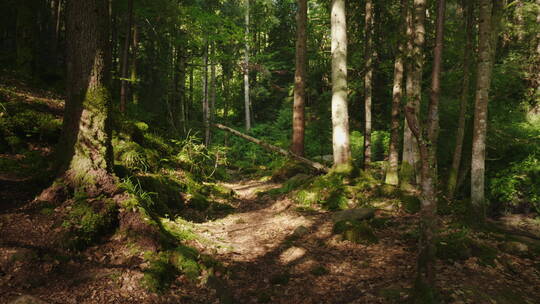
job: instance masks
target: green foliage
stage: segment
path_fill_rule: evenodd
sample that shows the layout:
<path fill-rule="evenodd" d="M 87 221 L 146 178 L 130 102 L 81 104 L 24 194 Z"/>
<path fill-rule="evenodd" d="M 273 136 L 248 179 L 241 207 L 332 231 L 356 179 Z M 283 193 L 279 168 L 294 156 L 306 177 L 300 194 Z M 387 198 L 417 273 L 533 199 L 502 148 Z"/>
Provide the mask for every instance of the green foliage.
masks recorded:
<path fill-rule="evenodd" d="M 476 240 L 471 235 L 471 231 L 464 229 L 456 229 L 458 230 L 449 231 L 441 234 L 436 242 L 437 250 L 437 257 L 443 260 L 452 261 L 462 261 L 472 257 L 477 257 L 482 264 L 487 265 L 494 265 L 494 262 L 497 256 L 497 250 L 486 243 Z"/>
<path fill-rule="evenodd" d="M 534 155 L 530 155 L 522 161 L 514 162 L 506 169 L 498 172 L 490 181 L 490 191 L 492 199 L 498 204 L 496 207 L 504 212 L 515 211 L 526 211 L 531 208 L 540 214 L 540 160 Z"/>

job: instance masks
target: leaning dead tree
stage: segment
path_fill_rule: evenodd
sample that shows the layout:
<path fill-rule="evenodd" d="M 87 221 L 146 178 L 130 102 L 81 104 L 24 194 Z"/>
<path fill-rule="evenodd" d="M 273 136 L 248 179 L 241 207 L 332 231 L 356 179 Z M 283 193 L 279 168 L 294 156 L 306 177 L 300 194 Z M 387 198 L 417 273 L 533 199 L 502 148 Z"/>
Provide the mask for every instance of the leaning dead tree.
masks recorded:
<path fill-rule="evenodd" d="M 213 124 L 213 126 L 217 128 L 231 133 L 239 137 L 254 143 L 272 152 L 275 152 L 291 158 L 308 165 L 314 168 L 318 171 L 326 173 L 329 172 L 329 168 L 320 163 L 312 161 L 308 159 L 298 155 L 292 152 L 265 142 L 240 132 L 224 125 L 220 124 Z"/>

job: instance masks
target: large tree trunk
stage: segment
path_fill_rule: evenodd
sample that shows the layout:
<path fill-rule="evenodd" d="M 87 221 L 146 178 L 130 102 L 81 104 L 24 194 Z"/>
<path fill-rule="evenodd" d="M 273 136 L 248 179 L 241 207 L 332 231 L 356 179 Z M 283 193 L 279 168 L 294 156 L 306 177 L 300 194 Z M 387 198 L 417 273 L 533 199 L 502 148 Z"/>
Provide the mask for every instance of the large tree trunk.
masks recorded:
<path fill-rule="evenodd" d="M 404 126 L 403 145 L 403 153 L 400 174 L 400 186 L 405 189 L 411 188 L 411 185 L 415 185 L 419 184 L 420 178 L 419 170 L 418 166 L 420 162 L 417 140 L 412 133 L 405 118 Z M 407 100 L 412 100 L 415 107 L 415 113 L 418 113 L 420 108 L 420 100 L 414 99 L 415 89 L 413 68 L 414 36 L 414 24 L 411 5 L 408 1 L 407 5 L 405 22 L 406 26 L 406 37 L 407 41 L 406 48 L 406 94 Z"/>
<path fill-rule="evenodd" d="M 249 33 L 249 25 L 250 21 L 249 16 L 250 12 L 249 5 L 249 0 L 245 0 L 246 4 L 245 19 L 245 48 L 244 71 L 244 95 L 245 117 L 245 127 L 248 132 L 251 128 L 251 103 L 250 99 L 249 68 L 249 58 L 250 54 L 249 41 L 250 34 Z"/>
<path fill-rule="evenodd" d="M 351 158 L 349 134 L 349 123 L 347 99 L 347 38 L 346 27 L 345 0 L 332 0 L 331 9 L 331 39 L 332 67 L 332 114 L 333 148 L 334 166 L 337 171 L 348 171 L 352 167 Z"/>
<path fill-rule="evenodd" d="M 471 167 L 471 203 L 479 221 L 485 220 L 485 157 L 486 147 L 487 117 L 489 94 L 495 47 L 493 36 L 494 34 L 492 13 L 494 13 L 492 0 L 480 0 L 479 23 L 479 36 L 477 76 L 475 102 Z"/>
<path fill-rule="evenodd" d="M 364 159 L 363 161 L 364 169 L 369 169 L 371 162 L 371 144 L 372 122 L 372 87 L 373 65 L 374 56 L 373 41 L 374 11 L 372 0 L 366 0 L 365 9 L 365 39 L 366 43 L 365 50 L 365 76 L 364 80 L 365 102 L 365 117 L 364 140 Z"/>
<path fill-rule="evenodd" d="M 133 24 L 133 4 L 134 0 L 128 0 L 128 18 L 126 26 L 126 34 L 123 51 L 122 58 L 121 86 L 120 97 L 120 112 L 124 113 L 126 109 L 127 93 L 128 88 L 129 56 L 129 50 L 132 39 L 131 37 Z"/>
<path fill-rule="evenodd" d="M 455 147 L 453 155 L 452 165 L 449 176 L 448 183 L 447 195 L 449 199 L 453 199 L 456 191 L 457 181 L 461 163 L 466 120 L 470 87 L 470 75 L 472 60 L 471 52 L 473 48 L 473 25 L 474 19 L 473 8 L 474 10 L 473 2 L 469 0 L 463 0 L 462 5 L 464 14 L 466 33 L 466 42 L 464 46 L 463 65 L 463 73 L 462 90 L 460 100 L 460 106 Z"/>
<path fill-rule="evenodd" d="M 109 26 L 107 10 L 107 0 L 98 0 L 94 1 L 68 1 L 66 10 L 67 16 L 67 94 L 63 126 L 63 134 L 59 146 L 60 168 L 64 181 L 72 187 L 82 189 L 91 196 L 114 191 L 116 182 L 112 174 L 112 160 L 111 129 L 109 125 L 110 97 L 109 83 L 110 79 L 109 58 Z"/>
<path fill-rule="evenodd" d="M 388 167 L 386 172 L 385 183 L 391 185 L 397 186 L 399 183 L 398 168 L 399 161 L 398 148 L 400 136 L 399 137 L 400 123 L 400 108 L 403 95 L 404 58 L 403 54 L 404 50 L 403 36 L 405 36 L 405 26 L 408 3 L 408 0 L 401 0 L 401 12 L 400 29 L 398 39 L 396 57 L 394 67 L 394 77 L 392 97 L 391 124 L 391 136 L 389 146 L 389 156 Z"/>
<path fill-rule="evenodd" d="M 307 50 L 306 46 L 307 42 L 307 0 L 298 0 L 297 25 L 296 56 L 296 65 L 294 89 L 293 120 L 293 130 L 291 150 L 296 154 L 302 156 L 304 155 L 305 114 L 306 82 L 306 70 Z"/>

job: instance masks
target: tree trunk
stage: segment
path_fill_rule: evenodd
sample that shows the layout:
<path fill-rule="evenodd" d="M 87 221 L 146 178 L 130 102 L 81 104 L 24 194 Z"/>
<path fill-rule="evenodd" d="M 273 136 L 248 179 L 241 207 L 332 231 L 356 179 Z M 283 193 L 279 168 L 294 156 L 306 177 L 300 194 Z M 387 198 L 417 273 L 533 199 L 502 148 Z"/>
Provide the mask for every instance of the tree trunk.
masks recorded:
<path fill-rule="evenodd" d="M 373 33 L 374 17 L 373 0 L 366 0 L 365 9 L 365 44 L 366 42 L 365 51 L 365 76 L 364 80 L 365 102 L 365 117 L 364 140 L 364 156 L 363 163 L 364 169 L 369 169 L 371 162 L 371 144 L 372 122 L 372 115 L 371 111 L 372 107 L 372 87 L 373 65 L 374 54 L 373 45 Z"/>
<path fill-rule="evenodd" d="M 466 114 L 467 112 L 470 87 L 470 67 L 472 64 L 472 59 L 471 52 L 473 49 L 473 27 L 474 17 L 473 8 L 474 10 L 473 2 L 469 0 L 463 0 L 462 3 L 464 14 L 466 33 L 466 43 L 464 47 L 463 66 L 463 75 L 462 90 L 460 100 L 460 106 L 458 123 L 455 148 L 453 155 L 452 165 L 449 176 L 448 184 L 447 195 L 450 200 L 454 197 L 456 191 L 457 181 L 459 173 L 462 155 L 464 135 L 465 134 Z"/>
<path fill-rule="evenodd" d="M 121 85 L 120 98 L 120 112 L 125 114 L 126 106 L 128 81 L 129 61 L 129 51 L 130 45 L 132 41 L 131 38 L 133 19 L 133 4 L 134 0 L 128 0 L 128 19 L 126 29 L 126 35 L 124 45 L 122 59 Z"/>
<path fill-rule="evenodd" d="M 421 210 L 419 248 L 417 260 L 417 272 L 415 284 L 414 302 L 419 303 L 433 303 L 435 299 L 435 256 L 436 252 L 435 237 L 437 226 L 437 218 L 436 214 L 437 204 L 437 189 L 436 151 L 438 128 L 438 98 L 430 98 L 426 127 L 421 125 L 418 118 L 418 105 L 420 99 L 423 62 L 423 49 L 425 42 L 425 28 L 426 0 L 414 0 L 414 38 L 412 62 L 412 99 L 408 99 L 405 114 L 410 129 L 417 140 L 421 162 Z M 445 0 L 437 0 L 436 43 L 434 60 L 440 62 L 434 62 L 432 78 L 432 91 L 437 92 L 437 85 L 440 75 L 442 59 L 442 52 L 444 37 L 444 30 Z"/>
<path fill-rule="evenodd" d="M 487 116 L 489 93 L 493 63 L 493 56 L 495 48 L 493 36 L 494 34 L 492 14 L 494 13 L 492 0 L 479 0 L 479 36 L 477 76 L 475 99 L 475 105 L 473 133 L 471 169 L 471 203 L 479 221 L 485 221 L 485 158 L 487 123 Z"/>
<path fill-rule="evenodd" d="M 396 56 L 394 68 L 394 77 L 392 97 L 391 126 L 391 136 L 389 146 L 389 156 L 388 167 L 386 172 L 385 183 L 391 185 L 397 186 L 399 183 L 398 168 L 399 159 L 398 150 L 399 141 L 400 119 L 400 107 L 403 94 L 403 85 L 404 63 L 403 55 L 404 49 L 403 40 L 402 36 L 405 36 L 404 26 L 406 19 L 408 0 L 401 0 L 401 18 L 400 22 L 401 26 L 398 39 Z"/>
<path fill-rule="evenodd" d="M 347 99 L 347 40 L 346 27 L 345 0 L 332 0 L 331 11 L 331 42 L 332 64 L 332 119 L 334 168 L 338 171 L 348 171 L 352 168 L 351 159 L 349 132 L 349 123 Z"/>
<path fill-rule="evenodd" d="M 216 46 L 215 42 L 211 44 L 211 51 L 210 70 L 210 74 L 209 103 L 209 113 L 208 117 L 209 121 L 208 124 L 211 125 L 215 122 L 215 115 L 216 93 L 216 76 L 215 53 L 215 46 Z M 212 136 L 210 128 L 207 128 L 210 130 L 208 136 L 208 145 L 210 145 Z"/>
<path fill-rule="evenodd" d="M 417 141 L 412 133 L 405 118 L 404 127 L 402 163 L 400 173 L 400 186 L 405 189 L 409 188 L 413 185 L 419 184 L 420 176 L 418 167 L 420 160 Z M 407 2 L 405 23 L 406 25 L 406 37 L 407 41 L 406 50 L 406 94 L 407 100 L 412 100 L 415 107 L 415 113 L 418 113 L 420 108 L 419 99 L 417 102 L 414 97 L 414 78 L 413 67 L 414 37 L 413 20 L 411 4 Z"/>
<path fill-rule="evenodd" d="M 293 120 L 293 129 L 291 150 L 296 154 L 302 156 L 304 155 L 305 114 L 306 82 L 306 70 L 307 50 L 306 46 L 307 42 L 307 0 L 298 0 L 297 25 L 296 56 L 296 65 L 294 89 Z"/>
<path fill-rule="evenodd" d="M 131 48 L 132 52 L 131 60 L 130 81 L 131 84 L 129 88 L 130 98 L 127 100 L 132 103 L 137 104 L 139 99 L 139 95 L 137 83 L 138 83 L 137 66 L 137 62 L 138 40 L 138 27 L 134 22 L 133 29 L 133 36 Z"/>
<path fill-rule="evenodd" d="M 251 0 L 245 0 L 246 4 L 245 19 L 245 49 L 244 72 L 244 95 L 245 117 L 245 127 L 248 132 L 251 128 L 251 107 L 250 94 L 249 73 L 249 56 L 250 51 L 249 44 L 249 39 L 250 35 L 249 28 L 250 19 L 249 18 L 250 11 L 249 2 Z"/>
<path fill-rule="evenodd" d="M 203 57 L 202 94 L 203 102 L 202 100 L 203 112 L 204 135 L 204 142 L 207 147 L 209 145 L 210 137 L 210 119 L 208 88 L 208 52 L 209 46 L 207 41 L 204 46 Z"/>
<path fill-rule="evenodd" d="M 110 78 L 109 59 L 109 26 L 107 10 L 107 0 L 97 0 L 95 1 L 68 1 L 66 10 L 67 16 L 66 34 L 67 48 L 67 94 L 63 125 L 63 134 L 59 144 L 60 168 L 65 182 L 75 188 L 81 189 L 91 196 L 95 196 L 101 193 L 111 193 L 116 187 L 115 179 L 112 174 L 113 161 L 109 120 L 110 103 L 111 99 L 109 85 Z"/>

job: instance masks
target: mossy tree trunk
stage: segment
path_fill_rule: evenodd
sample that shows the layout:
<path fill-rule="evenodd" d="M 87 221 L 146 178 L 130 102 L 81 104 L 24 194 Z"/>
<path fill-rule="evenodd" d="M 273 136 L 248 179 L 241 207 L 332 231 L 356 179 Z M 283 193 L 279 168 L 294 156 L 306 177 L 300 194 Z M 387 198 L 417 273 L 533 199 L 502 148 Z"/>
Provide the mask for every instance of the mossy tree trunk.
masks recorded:
<path fill-rule="evenodd" d="M 351 158 L 349 128 L 349 121 L 347 99 L 347 40 L 346 25 L 345 0 L 332 0 L 331 9 L 331 42 L 332 64 L 332 115 L 333 147 L 334 169 L 338 171 L 349 171 L 351 167 Z"/>
<path fill-rule="evenodd" d="M 386 172 L 385 183 L 391 185 L 397 186 L 399 183 L 398 167 L 399 163 L 399 151 L 400 132 L 400 111 L 401 101 L 403 97 L 403 86 L 404 64 L 404 46 L 405 26 L 408 3 L 408 0 L 401 0 L 401 18 L 400 22 L 401 26 L 398 38 L 396 57 L 394 65 L 394 76 L 392 96 L 391 125 L 391 136 L 389 146 L 389 154 L 388 167 Z"/>
<path fill-rule="evenodd" d="M 65 182 L 72 187 L 85 191 L 91 196 L 95 196 L 101 193 L 112 193 L 116 188 L 116 181 L 112 172 L 113 163 L 109 117 L 111 101 L 109 84 L 110 80 L 109 57 L 109 41 L 108 4 L 107 0 L 95 0 L 93 1 L 68 1 L 66 5 L 67 22 L 66 26 L 67 56 L 67 96 L 64 117 L 62 138 L 59 144 L 59 163 L 60 171 Z"/>

